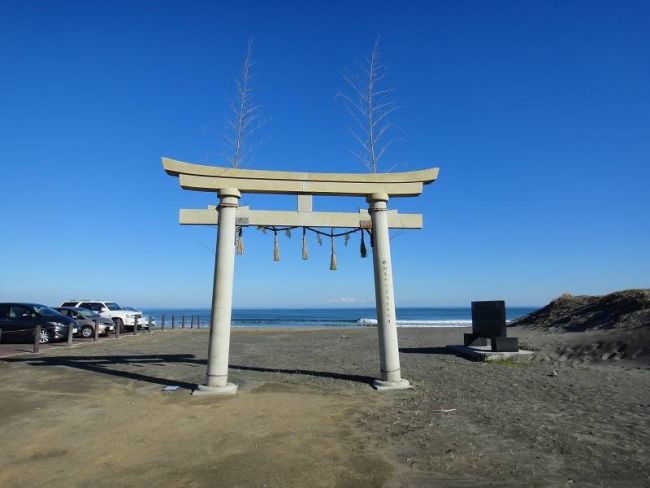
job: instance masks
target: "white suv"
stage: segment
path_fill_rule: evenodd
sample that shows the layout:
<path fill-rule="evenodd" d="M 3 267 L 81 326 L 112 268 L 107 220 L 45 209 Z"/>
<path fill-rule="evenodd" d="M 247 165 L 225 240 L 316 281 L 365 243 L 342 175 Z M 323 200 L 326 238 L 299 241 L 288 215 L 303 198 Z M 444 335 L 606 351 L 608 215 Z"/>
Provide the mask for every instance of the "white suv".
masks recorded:
<path fill-rule="evenodd" d="M 139 329 L 148 327 L 144 321 L 141 313 L 123 309 L 121 306 L 114 302 L 97 300 L 69 300 L 62 303 L 60 307 L 79 307 L 95 311 L 103 317 L 109 318 L 113 321 L 120 331 L 124 331 L 124 327 L 129 326 L 132 330 L 137 318 Z"/>

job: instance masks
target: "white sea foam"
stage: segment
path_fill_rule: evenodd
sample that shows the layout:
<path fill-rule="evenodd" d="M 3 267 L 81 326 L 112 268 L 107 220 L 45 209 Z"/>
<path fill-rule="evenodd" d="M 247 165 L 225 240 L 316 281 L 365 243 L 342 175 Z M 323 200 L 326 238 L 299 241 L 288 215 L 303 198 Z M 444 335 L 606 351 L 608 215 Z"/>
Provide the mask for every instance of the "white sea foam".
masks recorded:
<path fill-rule="evenodd" d="M 469 320 L 464 320 L 460 319 L 456 320 L 397 320 L 397 326 L 400 327 L 470 327 L 473 321 Z M 358 326 L 377 326 L 377 320 L 370 318 L 362 318 L 357 321 Z"/>

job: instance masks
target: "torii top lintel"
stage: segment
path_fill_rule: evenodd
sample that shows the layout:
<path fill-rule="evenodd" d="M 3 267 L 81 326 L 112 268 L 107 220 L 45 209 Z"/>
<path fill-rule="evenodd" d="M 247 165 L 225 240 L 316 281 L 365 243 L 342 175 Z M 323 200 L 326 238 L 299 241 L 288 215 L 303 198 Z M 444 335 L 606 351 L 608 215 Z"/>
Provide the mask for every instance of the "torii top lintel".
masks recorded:
<path fill-rule="evenodd" d="M 437 179 L 439 168 L 433 168 L 409 172 L 381 173 L 318 173 L 254 170 L 193 164 L 174 160 L 167 158 L 162 158 L 163 167 L 169 175 L 178 177 L 182 189 L 215 192 L 224 188 L 237 188 L 241 193 L 330 195 L 345 196 L 365 196 L 375 193 L 384 193 L 393 197 L 416 196 L 422 193 L 423 184 L 429 184 Z"/>

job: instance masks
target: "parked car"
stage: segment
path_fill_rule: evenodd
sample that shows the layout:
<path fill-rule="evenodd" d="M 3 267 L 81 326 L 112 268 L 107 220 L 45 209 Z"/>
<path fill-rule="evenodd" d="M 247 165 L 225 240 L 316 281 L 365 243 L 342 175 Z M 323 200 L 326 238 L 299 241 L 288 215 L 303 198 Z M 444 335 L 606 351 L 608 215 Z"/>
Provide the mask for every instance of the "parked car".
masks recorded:
<path fill-rule="evenodd" d="M 29 303 L 0 303 L 0 329 L 2 329 L 1 342 L 29 342 L 33 340 L 36 327 L 40 325 L 41 329 L 39 342 L 44 343 L 67 339 L 69 327 L 73 327 L 73 333 L 77 332 L 78 328 L 75 321 L 44 305 Z"/>
<path fill-rule="evenodd" d="M 75 307 L 58 307 L 54 309 L 64 315 L 73 319 L 77 322 L 80 336 L 86 338 L 94 337 L 95 327 L 98 327 L 98 335 L 105 335 L 115 330 L 115 325 L 111 319 L 103 317 L 96 312 L 87 309 Z"/>
<path fill-rule="evenodd" d="M 116 327 L 119 327 L 120 332 L 124 331 L 126 326 L 130 327 L 132 331 L 136 318 L 138 319 L 139 328 L 146 328 L 146 324 L 142 324 L 142 314 L 138 312 L 128 311 L 115 302 L 99 300 L 69 300 L 62 303 L 60 307 L 75 307 L 88 309 L 96 312 L 103 317 L 111 319 L 114 323 Z"/>

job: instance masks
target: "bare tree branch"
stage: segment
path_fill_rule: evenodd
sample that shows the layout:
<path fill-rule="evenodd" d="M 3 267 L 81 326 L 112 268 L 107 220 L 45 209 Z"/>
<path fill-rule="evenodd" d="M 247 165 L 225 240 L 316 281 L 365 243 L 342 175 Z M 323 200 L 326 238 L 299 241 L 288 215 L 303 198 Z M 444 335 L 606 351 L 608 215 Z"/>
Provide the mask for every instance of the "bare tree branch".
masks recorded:
<path fill-rule="evenodd" d="M 260 106 L 252 104 L 253 94 L 251 82 L 254 77 L 252 55 L 253 39 L 249 39 L 246 55 L 242 64 L 239 79 L 237 83 L 237 99 L 231 103 L 231 115 L 226 122 L 227 134 L 225 138 L 230 154 L 227 158 L 231 166 L 237 168 L 248 158 L 249 149 L 247 142 L 250 137 L 261 125 L 257 112 Z"/>
<path fill-rule="evenodd" d="M 388 98 L 393 91 L 391 88 L 383 86 L 386 76 L 386 66 L 381 62 L 379 48 L 379 38 L 377 38 L 370 52 L 369 56 L 365 58 L 363 65 L 359 65 L 360 76 L 345 72 L 342 76 L 348 86 L 350 94 L 341 93 L 337 94 L 343 101 L 354 122 L 359 128 L 349 130 L 362 149 L 360 153 L 354 155 L 372 172 L 378 172 L 378 163 L 389 147 L 396 139 L 385 141 L 385 137 L 392 126 L 389 121 L 389 115 L 397 109 L 397 104 Z"/>

